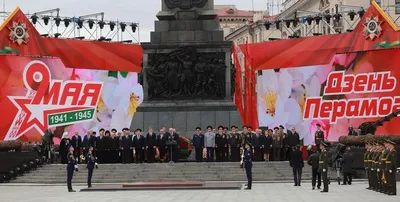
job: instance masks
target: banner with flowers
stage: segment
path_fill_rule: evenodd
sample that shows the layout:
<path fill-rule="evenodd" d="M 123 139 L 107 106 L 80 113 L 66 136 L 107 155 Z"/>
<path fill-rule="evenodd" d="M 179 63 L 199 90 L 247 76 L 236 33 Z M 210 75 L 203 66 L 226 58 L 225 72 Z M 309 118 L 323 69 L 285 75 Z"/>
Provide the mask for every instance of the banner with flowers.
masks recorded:
<path fill-rule="evenodd" d="M 400 109 L 400 87 L 396 84 L 400 77 L 400 72 L 397 61 L 392 59 L 400 57 L 400 52 L 399 49 L 383 50 L 335 55 L 329 64 L 324 65 L 264 70 L 257 77 L 257 100 L 259 125 L 271 127 L 282 125 L 287 129 L 294 126 L 306 145 L 313 144 L 316 124 L 320 124 L 325 134 L 325 138 L 331 141 L 337 141 L 340 136 L 348 135 L 350 125 L 356 129 L 364 122 L 376 121 Z M 400 134 L 400 118 L 394 118 L 378 128 L 376 135 L 391 134 Z"/>
<path fill-rule="evenodd" d="M 40 141 L 45 130 L 49 128 L 55 129 L 60 136 L 65 130 L 71 136 L 76 132 L 83 136 L 89 130 L 97 131 L 101 128 L 110 129 L 115 128 L 119 130 L 130 125 L 137 108 L 143 100 L 143 88 L 138 82 L 138 74 L 134 72 L 125 72 L 83 69 L 76 69 L 65 67 L 61 60 L 57 58 L 47 58 L 4 55 L 0 57 L 0 72 L 0 110 L 3 114 L 0 123 L 0 140 Z"/>

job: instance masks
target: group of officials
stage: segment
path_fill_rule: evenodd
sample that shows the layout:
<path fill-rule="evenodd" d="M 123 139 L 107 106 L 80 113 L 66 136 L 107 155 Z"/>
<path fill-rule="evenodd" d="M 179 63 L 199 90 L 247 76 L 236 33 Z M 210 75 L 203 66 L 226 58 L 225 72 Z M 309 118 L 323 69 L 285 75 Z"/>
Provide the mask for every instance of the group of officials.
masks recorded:
<path fill-rule="evenodd" d="M 212 126 L 208 126 L 205 133 L 203 135 L 201 127 L 197 127 L 195 133 L 192 138 L 192 141 L 195 152 L 196 162 L 203 162 L 203 150 L 206 149 L 206 161 L 211 162 L 215 161 L 220 162 L 228 161 L 237 162 L 240 160 L 240 154 L 241 148 L 245 149 L 245 143 L 250 143 L 252 152 L 254 161 L 268 161 L 272 160 L 277 161 L 286 160 L 290 159 L 292 148 L 300 144 L 300 138 L 294 127 L 285 134 L 283 126 L 277 127 L 273 129 L 268 129 L 263 132 L 258 128 L 254 130 L 249 126 L 242 126 L 242 132 L 239 132 L 237 126 L 231 126 L 231 131 L 228 131 L 228 127 L 220 126 L 215 130 Z"/>
<path fill-rule="evenodd" d="M 154 163 L 156 155 L 156 147 L 159 150 L 161 162 L 171 161 L 178 162 L 179 158 L 180 139 L 174 128 L 170 128 L 168 132 L 163 127 L 158 135 L 150 127 L 146 135 L 143 134 L 141 129 L 136 129 L 132 135 L 131 132 L 128 128 L 124 128 L 121 133 L 117 133 L 117 129 L 112 129 L 111 132 L 100 128 L 98 137 L 95 131 L 88 131 L 83 138 L 76 132 L 72 138 L 67 137 L 68 134 L 64 134 L 60 144 L 60 150 L 61 162 L 66 165 L 67 161 L 67 152 L 66 145 L 71 145 L 74 149 L 73 155 L 78 163 L 83 163 L 82 157 L 86 157 L 91 146 L 94 148 L 93 152 L 97 159 L 97 163 L 144 163 L 142 162 Z"/>
<path fill-rule="evenodd" d="M 98 159 L 98 163 L 155 163 L 156 148 L 158 148 L 160 156 L 160 162 L 173 161 L 178 163 L 179 157 L 179 149 L 180 139 L 174 128 L 170 128 L 167 132 L 163 127 L 157 135 L 150 127 L 145 135 L 140 128 L 135 130 L 133 135 L 128 128 L 124 128 L 121 133 L 117 133 L 116 128 L 109 131 L 100 128 L 98 135 L 95 131 L 89 131 L 82 137 L 76 132 L 72 138 L 68 138 L 68 133 L 64 134 L 60 144 L 61 163 L 66 164 L 67 160 L 66 156 L 67 152 L 66 145 L 70 144 L 74 149 L 74 156 L 80 164 L 82 162 L 81 155 L 86 157 L 89 147 L 93 145 L 95 154 Z M 203 134 L 201 127 L 197 127 L 192 138 L 192 143 L 195 151 L 196 161 L 203 162 L 203 150 L 206 150 L 206 161 L 211 162 L 215 161 L 220 162 L 228 161 L 239 162 L 240 158 L 240 152 L 246 142 L 252 145 L 253 161 L 272 161 L 290 160 L 292 148 L 300 144 L 300 138 L 294 127 L 284 133 L 284 126 L 275 127 L 274 129 L 266 129 L 263 134 L 262 129 L 257 129 L 253 130 L 250 126 L 243 126 L 240 133 L 237 126 L 231 126 L 231 132 L 227 127 L 219 126 L 217 130 L 209 125 Z M 168 141 L 175 141 L 176 145 L 167 145 Z"/>
<path fill-rule="evenodd" d="M 396 195 L 396 174 L 397 168 L 396 163 L 397 153 L 394 147 L 395 143 L 388 139 L 382 140 L 384 141 L 368 142 L 366 144 L 366 148 L 367 150 L 364 156 L 364 166 L 367 172 L 368 178 L 369 187 L 367 189 L 382 193 L 389 195 Z"/>

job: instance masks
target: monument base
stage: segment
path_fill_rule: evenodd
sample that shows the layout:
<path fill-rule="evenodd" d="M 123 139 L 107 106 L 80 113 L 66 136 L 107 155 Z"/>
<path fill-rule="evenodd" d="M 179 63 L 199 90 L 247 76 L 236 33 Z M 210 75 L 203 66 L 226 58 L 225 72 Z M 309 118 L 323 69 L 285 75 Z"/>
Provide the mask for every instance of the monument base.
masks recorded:
<path fill-rule="evenodd" d="M 234 125 L 239 126 L 242 124 L 239 112 L 233 102 L 229 100 L 208 101 L 202 100 L 183 100 L 179 101 L 146 101 L 141 104 L 135 113 L 132 120 L 131 129 L 141 128 L 146 132 L 149 127 L 152 127 L 155 132 L 163 127 L 169 128 L 171 127 L 176 128 L 177 134 L 191 138 L 194 133 L 196 127 L 201 127 L 204 132 L 207 126 L 217 127 L 220 125 L 228 127 Z"/>

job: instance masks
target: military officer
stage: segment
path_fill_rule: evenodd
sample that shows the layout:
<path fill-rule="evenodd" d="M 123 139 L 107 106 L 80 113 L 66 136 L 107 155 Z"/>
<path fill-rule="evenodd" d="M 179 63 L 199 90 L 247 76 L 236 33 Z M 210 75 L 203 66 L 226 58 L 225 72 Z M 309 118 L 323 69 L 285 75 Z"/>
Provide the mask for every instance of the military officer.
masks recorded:
<path fill-rule="evenodd" d="M 315 138 L 314 142 L 315 142 L 317 148 L 319 148 L 319 146 L 322 140 L 323 142 L 324 140 L 324 133 L 321 129 L 321 125 L 320 124 L 316 124 L 317 128 L 317 131 L 315 133 Z"/>
<path fill-rule="evenodd" d="M 371 189 L 371 176 L 369 163 L 369 159 L 371 152 L 371 146 L 369 142 L 367 142 L 365 143 L 366 151 L 364 155 L 364 168 L 365 168 L 368 180 L 368 185 L 367 189 Z"/>
<path fill-rule="evenodd" d="M 329 145 L 329 143 L 324 141 L 321 141 L 320 143 L 321 155 L 320 153 L 319 164 L 319 168 L 322 175 L 324 189 L 320 192 L 327 192 L 329 191 L 328 184 L 329 183 L 328 178 L 328 157 L 326 147 L 330 146 Z"/>
<path fill-rule="evenodd" d="M 241 164 L 244 164 L 244 166 L 246 173 L 247 179 L 248 181 L 246 190 L 251 190 L 252 184 L 252 165 L 253 167 L 252 160 L 252 151 L 250 143 L 246 142 L 245 145 L 245 149 L 243 153 L 242 160 Z"/>
<path fill-rule="evenodd" d="M 71 144 L 67 146 L 69 153 L 68 151 L 67 158 L 68 163 L 67 166 L 67 181 L 68 191 L 70 192 L 74 192 L 76 191 L 72 189 L 72 181 L 73 173 L 76 168 L 76 170 L 78 169 L 77 164 L 77 162 L 73 154 L 74 149 Z"/>
<path fill-rule="evenodd" d="M 385 193 L 389 195 L 396 195 L 396 174 L 397 166 L 396 161 L 397 157 L 397 153 L 394 147 L 395 143 L 392 141 L 388 139 L 386 139 L 385 142 L 385 147 L 388 152 L 388 154 L 386 156 L 386 160 L 385 171 L 388 173 L 385 173 L 385 176 L 387 181 L 387 185 L 386 187 L 387 189 Z"/>
<path fill-rule="evenodd" d="M 86 159 L 87 159 L 87 163 L 88 175 L 87 183 L 89 188 L 92 187 L 91 182 L 93 171 L 93 170 L 95 166 L 96 161 L 93 153 L 93 146 L 90 146 L 89 149 Z"/>

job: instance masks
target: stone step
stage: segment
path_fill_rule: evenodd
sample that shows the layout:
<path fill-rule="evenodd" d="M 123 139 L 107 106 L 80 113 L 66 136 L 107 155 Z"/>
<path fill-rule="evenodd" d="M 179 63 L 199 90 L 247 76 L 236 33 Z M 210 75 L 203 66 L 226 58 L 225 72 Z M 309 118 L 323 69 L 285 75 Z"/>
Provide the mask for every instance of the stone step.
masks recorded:
<path fill-rule="evenodd" d="M 192 163 L 162 164 L 158 163 L 152 164 L 100 164 L 99 169 L 95 169 L 93 175 L 93 183 L 126 183 L 153 180 L 177 180 L 212 181 L 246 181 L 246 176 L 244 170 L 239 168 L 239 162 L 222 162 L 220 163 Z M 45 165 L 12 181 L 16 183 L 46 183 L 50 184 L 61 183 L 66 183 L 66 165 L 56 164 Z M 289 166 L 288 162 L 253 162 L 253 181 L 269 181 L 292 180 L 292 170 Z M 79 172 L 74 172 L 73 183 L 86 183 L 87 177 L 87 170 L 85 164 L 79 164 Z M 303 170 L 303 180 L 311 179 L 311 168 L 306 164 Z"/>

